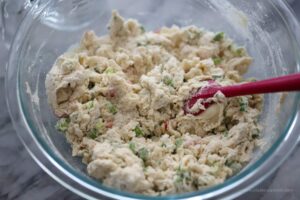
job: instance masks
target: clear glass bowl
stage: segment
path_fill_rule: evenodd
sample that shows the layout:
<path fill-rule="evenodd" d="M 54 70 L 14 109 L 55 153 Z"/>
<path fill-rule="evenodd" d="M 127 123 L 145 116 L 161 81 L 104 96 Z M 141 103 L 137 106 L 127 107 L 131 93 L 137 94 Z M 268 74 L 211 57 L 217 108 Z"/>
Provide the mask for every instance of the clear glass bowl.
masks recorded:
<path fill-rule="evenodd" d="M 64 52 L 72 45 L 79 41 L 84 31 L 92 29 L 100 35 L 107 33 L 106 25 L 113 9 L 117 9 L 124 17 L 136 18 L 145 25 L 147 30 L 154 30 L 162 26 L 170 26 L 174 24 L 181 26 L 194 25 L 213 31 L 223 31 L 241 45 L 245 45 L 250 54 L 255 60 L 246 76 L 261 79 L 300 71 L 299 66 L 299 37 L 300 29 L 291 11 L 284 1 L 278 0 L 261 1 L 235 0 L 226 1 L 222 0 L 163 0 L 159 1 L 145 0 L 88 0 L 73 0 L 67 1 L 51 0 L 49 1 L 36 1 L 30 9 L 20 26 L 13 42 L 6 74 L 6 89 L 7 101 L 14 124 L 19 136 L 36 162 L 52 177 L 67 188 L 87 199 L 97 199 L 105 197 L 120 199 L 126 199 L 151 198 L 146 196 L 129 193 L 107 187 L 86 175 L 86 169 L 80 158 L 72 157 L 70 145 L 66 141 L 63 135 L 56 131 L 54 127 L 56 119 L 47 101 L 44 84 L 46 75 L 57 57 Z M 263 135 L 266 142 L 262 149 L 257 149 L 251 162 L 241 172 L 218 185 L 196 192 L 152 198 L 154 199 L 169 199 L 188 198 L 192 199 L 227 198 L 236 197 L 247 191 L 262 181 L 279 166 L 296 145 L 299 134 L 296 130 L 300 123 L 299 114 L 299 93 L 289 93 L 283 99 L 280 94 L 265 94 L 264 112 L 260 120 L 264 127 Z"/>

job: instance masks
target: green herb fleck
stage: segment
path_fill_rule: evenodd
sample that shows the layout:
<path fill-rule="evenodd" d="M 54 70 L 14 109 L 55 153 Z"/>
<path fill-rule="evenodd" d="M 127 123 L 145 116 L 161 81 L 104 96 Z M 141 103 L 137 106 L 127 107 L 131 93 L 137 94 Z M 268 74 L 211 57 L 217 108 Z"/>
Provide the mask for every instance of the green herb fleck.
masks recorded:
<path fill-rule="evenodd" d="M 245 54 L 245 49 L 243 48 L 237 48 L 234 52 L 235 56 L 241 57 L 242 56 Z"/>
<path fill-rule="evenodd" d="M 64 132 L 68 129 L 70 121 L 70 119 L 68 118 L 61 118 L 57 123 L 55 127 L 58 131 Z"/>
<path fill-rule="evenodd" d="M 167 76 L 166 75 L 163 79 L 163 83 L 168 86 L 174 87 L 173 80 L 173 79 Z"/>
<path fill-rule="evenodd" d="M 143 172 L 147 172 L 148 168 L 147 166 L 145 167 L 144 165 L 143 170 Z"/>
<path fill-rule="evenodd" d="M 242 97 L 239 99 L 240 109 L 241 112 L 245 112 L 247 110 L 248 104 L 248 99 L 246 97 Z"/>
<path fill-rule="evenodd" d="M 149 153 L 147 149 L 143 147 L 144 148 L 139 149 L 137 153 L 138 156 L 144 161 L 146 161 L 148 157 Z"/>
<path fill-rule="evenodd" d="M 108 103 L 107 105 L 108 111 L 114 115 L 117 113 L 117 107 L 111 103 Z"/>
<path fill-rule="evenodd" d="M 220 171 L 220 167 L 218 163 L 219 162 L 214 162 L 213 164 L 212 162 L 211 168 L 212 166 L 212 170 L 211 173 L 215 175 L 219 175 L 218 174 Z"/>
<path fill-rule="evenodd" d="M 116 70 L 115 69 L 111 67 L 107 67 L 104 72 L 104 73 L 108 74 L 112 74 L 116 72 Z"/>
<path fill-rule="evenodd" d="M 129 149 L 134 153 L 136 153 L 136 147 L 135 143 L 131 142 L 129 144 Z"/>
<path fill-rule="evenodd" d="M 92 139 L 96 139 L 98 137 L 99 133 L 97 129 L 95 128 L 94 128 L 89 132 L 88 137 L 90 137 Z"/>
<path fill-rule="evenodd" d="M 214 36 L 213 41 L 218 42 L 223 40 L 224 38 L 224 32 L 219 32 L 221 33 L 218 33 Z"/>
<path fill-rule="evenodd" d="M 230 168 L 232 169 L 233 174 L 235 174 L 241 170 L 242 166 L 240 163 L 236 162 L 232 163 L 234 164 L 231 164 Z"/>
<path fill-rule="evenodd" d="M 218 166 L 218 161 L 215 160 L 211 161 L 208 160 L 207 162 L 209 162 L 207 164 L 212 167 L 214 167 Z"/>
<path fill-rule="evenodd" d="M 236 173 L 241 170 L 242 165 L 236 161 L 232 160 L 228 161 L 230 160 L 226 160 L 225 165 L 230 168 L 231 168 L 233 173 L 235 174 Z"/>
<path fill-rule="evenodd" d="M 168 146 L 164 143 L 162 143 L 161 146 L 162 147 L 164 148 Z"/>
<path fill-rule="evenodd" d="M 99 131 L 103 129 L 104 128 L 104 124 L 102 119 L 98 119 L 100 120 L 96 123 L 95 128 Z"/>
<path fill-rule="evenodd" d="M 144 136 L 144 134 L 142 130 L 139 126 L 136 126 L 133 130 L 135 133 L 137 137 Z"/>
<path fill-rule="evenodd" d="M 236 161 L 230 160 L 228 160 L 228 158 L 225 162 L 225 166 L 229 167 Z"/>
<path fill-rule="evenodd" d="M 201 32 L 200 32 L 196 30 L 188 30 L 187 33 L 188 34 L 188 38 L 190 41 L 188 42 L 193 42 L 195 40 L 199 39 L 201 35 Z"/>
<path fill-rule="evenodd" d="M 222 61 L 222 58 L 218 57 L 214 57 L 212 58 L 215 65 L 219 65 Z"/>
<path fill-rule="evenodd" d="M 94 106 L 94 102 L 92 101 L 90 101 L 85 104 L 87 109 L 92 109 Z"/>
<path fill-rule="evenodd" d="M 186 170 L 181 168 L 182 167 L 178 167 L 176 170 L 176 177 L 175 182 L 178 183 L 182 183 L 185 179 L 185 181 L 190 180 L 191 180 L 191 176 L 190 172 Z"/>
<path fill-rule="evenodd" d="M 225 131 L 224 134 L 225 137 L 228 137 L 229 132 L 227 131 Z"/>
<path fill-rule="evenodd" d="M 140 26 L 140 29 L 142 33 L 145 33 L 145 28 L 142 26 Z"/>
<path fill-rule="evenodd" d="M 176 149 L 180 147 L 183 143 L 183 139 L 181 138 L 177 138 L 179 139 L 176 139 L 175 143 Z"/>

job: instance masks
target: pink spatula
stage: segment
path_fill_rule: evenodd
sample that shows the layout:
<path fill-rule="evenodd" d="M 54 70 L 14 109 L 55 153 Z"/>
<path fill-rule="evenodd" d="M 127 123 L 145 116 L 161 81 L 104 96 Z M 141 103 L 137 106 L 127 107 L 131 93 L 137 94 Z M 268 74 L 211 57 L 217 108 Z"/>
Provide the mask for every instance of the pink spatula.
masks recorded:
<path fill-rule="evenodd" d="M 212 97 L 219 91 L 223 93 L 227 97 L 231 97 L 247 95 L 255 94 L 270 93 L 281 92 L 296 91 L 300 91 L 300 73 L 296 73 L 298 74 L 294 74 L 282 76 L 254 82 L 240 84 L 228 86 L 221 86 L 212 80 L 210 81 L 208 85 L 200 89 L 187 100 L 185 101 L 184 108 L 185 114 L 189 113 L 194 115 L 198 115 L 205 110 L 199 110 L 199 112 L 191 113 L 190 108 L 192 108 L 195 103 L 200 99 L 206 99 Z M 210 103 L 203 103 L 203 106 L 206 108 L 212 104 Z"/>

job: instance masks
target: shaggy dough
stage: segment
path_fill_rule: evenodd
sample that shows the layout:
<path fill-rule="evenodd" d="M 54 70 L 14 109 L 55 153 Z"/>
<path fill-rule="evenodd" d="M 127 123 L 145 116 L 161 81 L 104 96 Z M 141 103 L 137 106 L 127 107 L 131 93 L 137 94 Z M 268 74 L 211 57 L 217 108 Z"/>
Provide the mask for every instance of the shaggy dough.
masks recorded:
<path fill-rule="evenodd" d="M 183 103 L 194 91 L 208 84 L 208 80 L 214 80 L 221 85 L 229 85 L 243 82 L 241 75 L 246 72 L 252 60 L 243 49 L 233 44 L 231 40 L 222 33 L 212 33 L 193 26 L 181 28 L 174 26 L 170 28 L 164 27 L 155 32 L 147 32 L 136 20 L 130 19 L 126 21 L 114 10 L 109 26 L 109 35 L 98 37 L 91 30 L 85 33 L 79 45 L 60 56 L 47 75 L 46 84 L 48 99 L 55 113 L 60 119 L 57 123 L 56 128 L 63 132 L 72 146 L 74 156 L 82 156 L 89 175 L 100 180 L 105 184 L 122 190 L 149 195 L 163 195 L 193 191 L 221 183 L 238 171 L 251 159 L 251 155 L 259 137 L 261 127 L 257 122 L 262 106 L 262 96 L 256 95 L 232 98 L 216 98 L 215 103 L 199 116 L 184 115 Z"/>

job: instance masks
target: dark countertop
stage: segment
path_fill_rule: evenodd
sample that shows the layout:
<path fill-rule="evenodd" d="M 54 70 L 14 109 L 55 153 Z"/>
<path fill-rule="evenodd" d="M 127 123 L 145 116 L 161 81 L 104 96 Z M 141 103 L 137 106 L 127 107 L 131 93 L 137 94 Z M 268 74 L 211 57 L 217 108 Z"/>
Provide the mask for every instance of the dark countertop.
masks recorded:
<path fill-rule="evenodd" d="M 0 123 L 0 200 L 13 199 L 23 200 L 60 199 L 82 199 L 66 189 L 49 176 L 35 163 L 21 143 L 12 126 L 6 107 L 4 93 L 4 80 L 3 76 L 4 72 L 4 64 L 7 57 L 7 52 L 3 51 L 4 48 L 3 43 L 0 38 Z M 282 199 L 295 200 L 300 199 L 300 146 L 299 144 L 293 153 L 273 175 L 254 189 L 238 199 L 280 200 Z M 295 11 L 300 11 L 300 1 L 294 1 L 292 6 Z M 300 20 L 300 12 L 296 12 L 299 18 Z"/>

